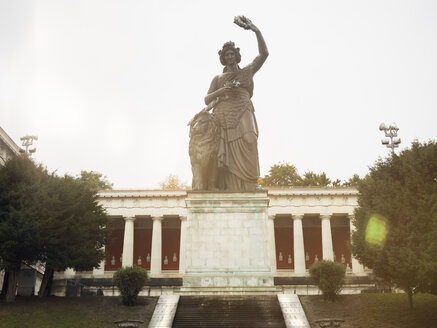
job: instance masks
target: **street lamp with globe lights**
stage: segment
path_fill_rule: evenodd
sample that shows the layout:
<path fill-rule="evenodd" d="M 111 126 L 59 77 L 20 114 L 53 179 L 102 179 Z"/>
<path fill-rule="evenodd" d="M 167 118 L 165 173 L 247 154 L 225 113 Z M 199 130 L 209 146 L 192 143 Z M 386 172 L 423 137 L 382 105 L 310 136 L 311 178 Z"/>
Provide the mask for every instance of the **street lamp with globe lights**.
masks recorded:
<path fill-rule="evenodd" d="M 394 122 L 387 127 L 384 123 L 381 123 L 379 127 L 379 131 L 384 131 L 386 137 L 390 139 L 382 139 L 381 142 L 384 146 L 385 144 L 387 148 L 391 148 L 392 154 L 394 154 L 394 148 L 397 148 L 401 142 L 401 138 L 397 138 L 397 132 L 399 129 Z"/>
<path fill-rule="evenodd" d="M 29 149 L 29 147 L 33 145 L 33 141 L 39 140 L 37 136 L 33 136 L 27 135 L 25 136 L 20 138 L 20 139 L 22 142 L 22 146 L 26 147 L 24 148 L 26 149 L 22 150 L 23 153 L 30 157 L 36 150 L 36 148 Z"/>

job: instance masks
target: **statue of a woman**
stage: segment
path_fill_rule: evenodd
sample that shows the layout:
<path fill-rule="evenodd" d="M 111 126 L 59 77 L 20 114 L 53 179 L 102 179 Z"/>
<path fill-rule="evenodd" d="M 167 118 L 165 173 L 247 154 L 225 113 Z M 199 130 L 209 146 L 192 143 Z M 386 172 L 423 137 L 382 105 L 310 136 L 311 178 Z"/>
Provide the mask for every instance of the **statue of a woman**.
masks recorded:
<path fill-rule="evenodd" d="M 237 16 L 234 22 L 238 25 L 255 33 L 258 43 L 259 55 L 248 65 L 241 69 L 238 64 L 241 60 L 240 51 L 233 42 L 227 42 L 219 52 L 220 61 L 224 66 L 223 73 L 213 78 L 205 102 L 209 108 L 213 108 L 213 115 L 218 122 L 220 134 L 217 157 L 217 189 L 227 191 L 251 192 L 255 191 L 258 185 L 259 171 L 259 165 L 257 141 L 258 137 L 258 129 L 251 98 L 253 94 L 253 76 L 260 68 L 268 56 L 267 46 L 259 29 L 248 19 L 243 16 Z"/>

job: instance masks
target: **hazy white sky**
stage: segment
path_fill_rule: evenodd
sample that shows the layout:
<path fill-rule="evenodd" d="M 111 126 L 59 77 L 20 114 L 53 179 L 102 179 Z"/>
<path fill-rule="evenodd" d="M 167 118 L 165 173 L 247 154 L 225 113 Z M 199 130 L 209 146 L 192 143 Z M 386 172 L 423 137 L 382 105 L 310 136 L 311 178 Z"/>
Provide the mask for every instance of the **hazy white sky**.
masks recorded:
<path fill-rule="evenodd" d="M 415 139 L 422 141 L 437 139 L 437 2 L 432 0 L 284 1 L 127 0 L 0 0 L 0 126 L 19 144 L 21 136 L 28 134 L 38 135 L 36 159 L 59 173 L 78 174 L 82 169 L 99 171 L 107 176 L 117 189 L 154 189 L 171 172 L 189 184 L 192 179 L 188 153 L 188 120 L 204 107 L 203 100 L 212 78 L 223 70 L 217 53 L 223 43 L 232 39 L 241 49 L 243 66 L 257 55 L 256 35 L 233 24 L 234 15 L 246 15 L 261 29 L 271 55 L 255 77 L 254 104 L 260 132 L 259 143 L 261 175 L 265 175 L 271 165 L 283 161 L 296 165 L 301 174 L 308 170 L 327 173 L 332 179 L 346 179 L 356 173 L 363 176 L 378 157 L 387 155 L 389 150 L 380 144 L 383 133 L 378 130 L 379 123 L 397 122 L 403 149 Z"/>

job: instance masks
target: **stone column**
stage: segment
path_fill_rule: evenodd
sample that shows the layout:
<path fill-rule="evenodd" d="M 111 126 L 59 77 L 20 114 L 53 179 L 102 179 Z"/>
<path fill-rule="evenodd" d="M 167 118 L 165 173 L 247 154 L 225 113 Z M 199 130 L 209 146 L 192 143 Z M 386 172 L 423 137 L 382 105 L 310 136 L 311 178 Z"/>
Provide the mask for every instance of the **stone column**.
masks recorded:
<path fill-rule="evenodd" d="M 334 261 L 333 245 L 332 240 L 331 225 L 330 220 L 331 216 L 329 215 L 320 215 L 321 220 L 322 240 L 322 250 L 323 260 L 327 260 Z"/>
<path fill-rule="evenodd" d="M 180 216 L 181 223 L 180 230 L 180 244 L 179 265 L 179 271 L 180 275 L 185 273 L 186 261 L 186 251 L 185 253 L 186 245 L 187 224 L 187 217 L 185 216 Z"/>
<path fill-rule="evenodd" d="M 303 233 L 303 226 L 302 222 L 304 215 L 293 215 L 293 223 L 294 257 L 294 270 L 295 274 L 300 275 L 304 275 L 306 271 L 305 258 L 304 244 Z"/>
<path fill-rule="evenodd" d="M 122 267 L 132 267 L 133 265 L 134 243 L 134 225 L 135 217 L 125 217 L 124 220 L 125 220 L 124 239 L 123 244 Z"/>
<path fill-rule="evenodd" d="M 152 217 L 153 223 L 152 237 L 151 260 L 151 264 L 150 275 L 157 275 L 161 273 L 162 269 L 162 223 L 163 217 Z"/>
<path fill-rule="evenodd" d="M 357 275 L 363 275 L 364 273 L 364 268 L 362 264 L 358 262 L 358 260 L 354 257 L 352 255 L 352 264 L 351 262 L 352 268 L 352 273 L 356 274 Z M 350 214 L 349 216 L 348 214 L 350 226 L 351 241 L 352 243 L 352 232 L 356 230 L 354 225 L 353 222 L 353 218 L 354 218 L 353 214 Z"/>
<path fill-rule="evenodd" d="M 99 267 L 94 268 L 93 271 L 93 275 L 103 275 L 104 273 L 105 264 L 105 260 L 102 260 L 99 265 Z M 103 246 L 102 249 L 105 254 L 105 246 Z M 106 257 L 106 254 L 105 255 Z"/>
<path fill-rule="evenodd" d="M 268 216 L 268 225 L 267 229 L 268 229 L 269 250 L 270 264 L 272 274 L 276 273 L 277 269 L 276 256 L 276 245 L 275 238 L 274 221 L 276 216 L 274 215 L 270 215 L 272 216 Z"/>

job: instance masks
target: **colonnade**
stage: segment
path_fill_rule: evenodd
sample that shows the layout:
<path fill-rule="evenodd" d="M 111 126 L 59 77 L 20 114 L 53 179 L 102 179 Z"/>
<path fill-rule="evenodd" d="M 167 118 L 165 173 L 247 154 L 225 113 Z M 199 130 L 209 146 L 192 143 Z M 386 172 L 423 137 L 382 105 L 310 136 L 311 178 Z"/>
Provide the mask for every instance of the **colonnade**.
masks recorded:
<path fill-rule="evenodd" d="M 358 191 L 352 188 L 290 188 L 292 189 L 268 190 L 269 203 L 265 213 L 266 227 L 262 242 L 269 248 L 271 272 L 275 275 L 307 275 L 307 270 L 315 261 L 323 259 L 335 260 L 349 266 L 355 275 L 365 274 L 363 267 L 355 258 L 350 257 L 346 245 L 349 234 L 355 229 L 352 223 L 352 214 L 357 205 Z M 190 262 L 184 256 L 190 252 L 187 246 L 191 241 L 187 225 L 187 199 L 188 193 L 184 191 L 144 190 L 109 190 L 100 193 L 100 203 L 114 219 L 113 243 L 106 246 L 107 260 L 92 272 L 96 276 L 109 276 L 120 267 L 137 265 L 149 270 L 150 276 L 161 277 L 177 273 L 182 276 Z M 73 270 L 67 269 L 64 274 L 70 276 L 75 274 Z M 346 258 L 344 262 L 342 252 Z"/>
<path fill-rule="evenodd" d="M 304 214 L 294 215 L 290 214 L 293 222 L 293 249 L 294 275 L 305 275 L 307 271 L 306 258 L 304 240 L 304 226 L 303 222 L 304 218 Z M 152 223 L 151 253 L 150 260 L 150 275 L 155 277 L 162 274 L 162 224 L 165 216 L 151 217 Z M 124 217 L 124 233 L 122 253 L 122 267 L 128 267 L 136 264 L 134 257 L 134 231 L 136 216 Z M 335 257 L 333 245 L 331 221 L 333 215 L 324 215 L 319 215 L 321 230 L 322 259 L 333 261 Z M 179 270 L 179 274 L 184 274 L 186 263 L 185 254 L 187 226 L 187 216 L 179 216 L 180 222 Z M 276 219 L 277 215 L 269 215 L 268 228 L 271 265 L 272 272 L 276 272 L 277 268 L 276 257 L 275 228 L 274 220 Z M 352 256 L 351 264 L 352 273 L 357 274 L 364 274 L 363 266 Z M 104 274 L 104 261 L 99 268 L 94 269 L 93 274 L 98 275 Z M 352 222 L 352 215 L 348 215 L 350 232 L 351 234 L 355 229 Z M 67 270 L 66 274 L 74 273 Z"/>
<path fill-rule="evenodd" d="M 304 238 L 303 223 L 304 215 L 290 215 L 293 220 L 293 239 L 294 273 L 297 275 L 305 275 L 307 270 L 306 263 L 306 256 L 304 242 Z M 323 214 L 319 215 L 321 228 L 322 259 L 333 261 L 335 260 L 332 235 L 331 219 L 334 215 L 327 215 Z M 273 246 L 271 250 L 271 263 L 272 271 L 275 272 L 277 267 L 276 264 L 276 243 L 274 238 L 275 234 L 274 229 L 274 220 L 276 219 L 276 215 L 270 215 L 268 226 L 270 231 L 269 234 L 269 238 Z M 353 256 L 351 262 L 352 268 L 352 272 L 355 274 L 360 274 L 364 273 L 364 268 Z M 348 215 L 350 232 L 351 234 L 355 229 L 352 220 L 354 215 Z"/>
<path fill-rule="evenodd" d="M 150 274 L 152 277 L 162 274 L 162 224 L 164 217 L 162 216 L 158 216 L 156 217 L 151 217 L 153 222 L 152 233 L 152 240 L 150 262 Z M 125 223 L 122 256 L 122 266 L 125 267 L 133 266 L 134 262 L 134 225 L 135 217 L 124 217 Z M 180 249 L 179 260 L 179 273 L 184 273 L 185 269 L 185 247 L 184 247 L 186 235 L 186 216 L 179 216 L 181 223 Z"/>

